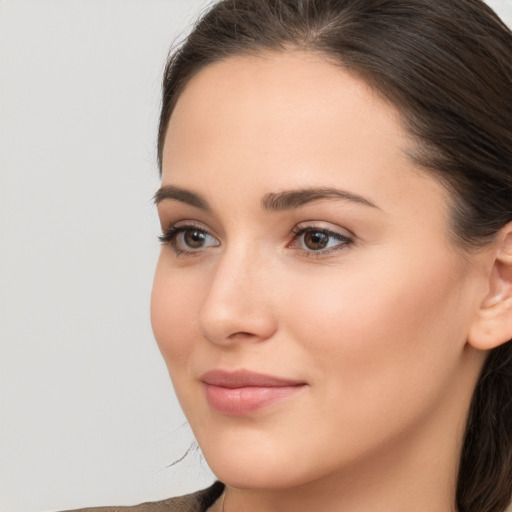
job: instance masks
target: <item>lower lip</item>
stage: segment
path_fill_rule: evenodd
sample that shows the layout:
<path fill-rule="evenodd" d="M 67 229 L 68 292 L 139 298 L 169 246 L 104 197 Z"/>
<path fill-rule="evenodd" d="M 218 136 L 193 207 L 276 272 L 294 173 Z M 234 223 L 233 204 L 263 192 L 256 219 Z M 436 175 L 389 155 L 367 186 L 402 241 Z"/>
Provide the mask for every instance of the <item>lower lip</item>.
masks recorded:
<path fill-rule="evenodd" d="M 206 384 L 206 397 L 209 404 L 212 409 L 221 414 L 231 416 L 240 416 L 250 414 L 275 402 L 292 396 L 301 390 L 306 386 L 302 385 L 267 387 L 259 387 L 255 386 L 235 388 L 229 388 Z"/>

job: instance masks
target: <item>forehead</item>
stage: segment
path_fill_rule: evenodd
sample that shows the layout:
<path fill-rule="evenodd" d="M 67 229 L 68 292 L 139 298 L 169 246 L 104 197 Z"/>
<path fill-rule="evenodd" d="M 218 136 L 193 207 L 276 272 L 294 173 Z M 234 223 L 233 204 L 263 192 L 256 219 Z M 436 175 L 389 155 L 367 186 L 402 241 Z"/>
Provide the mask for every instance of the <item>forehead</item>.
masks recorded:
<path fill-rule="evenodd" d="M 352 115 L 360 118 L 370 114 L 373 122 L 366 127 L 376 129 L 393 128 L 394 135 L 404 136 L 405 132 L 398 130 L 401 120 L 396 109 L 347 68 L 329 61 L 321 55 L 299 51 L 263 53 L 253 56 L 233 57 L 208 65 L 192 78 L 179 97 L 169 124 L 170 137 L 177 122 L 183 130 L 199 119 L 205 132 L 213 123 L 217 128 L 227 124 L 253 128 L 255 133 L 259 129 L 278 131 L 285 122 L 289 130 L 301 128 L 313 130 L 321 125 L 339 121 Z"/>
<path fill-rule="evenodd" d="M 294 146 L 296 141 L 306 139 L 311 150 L 326 149 L 317 147 L 322 140 L 344 147 L 345 152 L 350 147 L 371 138 L 382 143 L 383 147 L 400 149 L 409 143 L 401 127 L 398 112 L 373 91 L 367 84 L 341 67 L 330 63 L 320 56 L 303 52 L 270 53 L 253 56 L 234 57 L 209 65 L 192 78 L 179 98 L 169 123 L 164 149 L 164 166 L 175 155 L 177 149 L 184 150 L 193 142 L 204 152 L 221 143 L 230 146 L 235 142 L 267 151 Z"/>
<path fill-rule="evenodd" d="M 414 144 L 403 128 L 399 111 L 361 79 L 342 66 L 335 65 L 319 55 L 296 51 L 229 58 L 206 67 L 193 77 L 179 98 L 168 127 L 163 154 L 163 182 L 193 188 L 213 190 L 222 182 L 234 190 L 238 185 L 256 190 L 262 194 L 296 186 L 338 186 L 371 196 L 387 191 L 383 200 L 391 202 L 404 193 L 413 194 L 426 186 L 439 188 L 432 178 L 416 168 L 407 155 Z"/>

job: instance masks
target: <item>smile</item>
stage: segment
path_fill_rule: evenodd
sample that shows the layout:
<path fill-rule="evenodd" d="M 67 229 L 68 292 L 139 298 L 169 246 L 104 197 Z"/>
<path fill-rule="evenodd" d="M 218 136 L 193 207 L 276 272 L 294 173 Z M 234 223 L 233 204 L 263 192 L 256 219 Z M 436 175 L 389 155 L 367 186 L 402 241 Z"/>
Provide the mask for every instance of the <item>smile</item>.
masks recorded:
<path fill-rule="evenodd" d="M 306 386 L 306 382 L 285 379 L 246 371 L 228 372 L 220 370 L 214 370 L 204 374 L 201 379 L 205 386 L 206 397 L 209 405 L 215 411 L 226 416 L 240 416 L 250 414 L 275 402 L 294 395 Z"/>

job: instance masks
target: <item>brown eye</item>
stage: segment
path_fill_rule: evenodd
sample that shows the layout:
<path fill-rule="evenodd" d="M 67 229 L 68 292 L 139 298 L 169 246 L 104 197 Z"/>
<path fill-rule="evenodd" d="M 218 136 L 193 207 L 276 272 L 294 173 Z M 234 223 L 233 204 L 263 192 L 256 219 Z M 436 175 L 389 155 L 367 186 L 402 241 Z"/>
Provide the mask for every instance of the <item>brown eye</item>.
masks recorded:
<path fill-rule="evenodd" d="M 194 249 L 199 249 L 203 247 L 206 243 L 208 234 L 202 230 L 196 229 L 188 229 L 183 232 L 183 241 L 185 245 L 189 248 Z"/>
<path fill-rule="evenodd" d="M 354 240 L 350 237 L 337 231 L 313 226 L 298 226 L 292 231 L 293 239 L 288 247 L 299 249 L 306 253 L 313 254 L 317 257 L 323 255 L 327 255 L 328 253 L 344 249 L 353 244 Z"/>
<path fill-rule="evenodd" d="M 313 251 L 325 249 L 329 242 L 329 235 L 324 232 L 311 230 L 306 232 L 303 239 L 305 247 Z"/>
<path fill-rule="evenodd" d="M 220 244 L 219 240 L 212 236 L 208 231 L 192 225 L 188 226 L 172 226 L 167 230 L 158 238 L 161 242 L 171 247 L 177 255 L 183 255 L 195 253 L 199 253 L 211 247 L 218 247 Z"/>

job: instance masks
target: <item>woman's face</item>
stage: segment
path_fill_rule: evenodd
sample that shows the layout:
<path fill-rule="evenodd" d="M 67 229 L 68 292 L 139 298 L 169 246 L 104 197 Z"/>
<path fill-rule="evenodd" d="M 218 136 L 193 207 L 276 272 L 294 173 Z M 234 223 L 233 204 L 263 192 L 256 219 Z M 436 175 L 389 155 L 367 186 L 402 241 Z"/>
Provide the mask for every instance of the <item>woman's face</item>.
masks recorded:
<path fill-rule="evenodd" d="M 279 488 L 303 484 L 382 456 L 428 452 L 460 431 L 481 361 L 466 344 L 468 330 L 479 303 L 475 290 L 481 290 L 482 270 L 476 257 L 463 257 L 451 242 L 447 192 L 436 180 L 416 167 L 405 153 L 414 145 L 401 128 L 398 112 L 358 78 L 316 56 L 293 52 L 229 59 L 206 67 L 193 78 L 180 97 L 170 121 L 164 147 L 162 188 L 156 199 L 165 239 L 155 275 L 152 303 L 152 326 L 181 404 L 207 460 L 218 477 L 233 486 Z"/>

